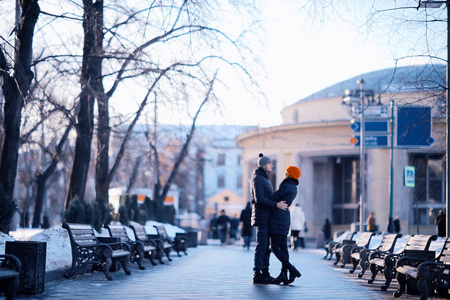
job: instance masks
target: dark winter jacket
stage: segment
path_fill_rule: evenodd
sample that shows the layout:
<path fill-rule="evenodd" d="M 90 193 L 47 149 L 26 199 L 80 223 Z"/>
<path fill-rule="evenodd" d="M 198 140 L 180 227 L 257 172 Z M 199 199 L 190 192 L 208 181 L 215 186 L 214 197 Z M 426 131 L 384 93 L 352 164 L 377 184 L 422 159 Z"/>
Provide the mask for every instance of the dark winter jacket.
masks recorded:
<path fill-rule="evenodd" d="M 269 234 L 274 235 L 287 235 L 289 231 L 290 225 L 290 213 L 289 209 L 283 210 L 275 208 L 270 218 Z M 277 202 L 284 201 L 290 206 L 295 198 L 297 194 L 297 186 L 300 182 L 294 178 L 288 177 L 283 180 L 280 185 L 278 190 L 274 194 L 274 200 Z"/>
<path fill-rule="evenodd" d="M 245 209 L 241 211 L 240 220 L 242 223 L 241 235 L 244 236 L 252 236 L 253 232 L 251 225 L 251 223 L 252 209 L 250 204 L 249 202 Z"/>
<path fill-rule="evenodd" d="M 252 226 L 268 226 L 270 216 L 273 210 L 276 206 L 276 203 L 273 199 L 273 188 L 268 175 L 264 169 L 260 167 L 254 171 L 252 178 L 251 187 L 253 209 L 252 210 Z"/>

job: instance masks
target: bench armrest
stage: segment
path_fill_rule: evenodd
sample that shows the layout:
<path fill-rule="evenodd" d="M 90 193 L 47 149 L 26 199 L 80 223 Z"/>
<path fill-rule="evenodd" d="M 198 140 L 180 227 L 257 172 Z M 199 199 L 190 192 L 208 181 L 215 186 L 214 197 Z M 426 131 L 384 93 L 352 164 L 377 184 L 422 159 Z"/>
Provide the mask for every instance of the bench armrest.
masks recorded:
<path fill-rule="evenodd" d="M 399 258 L 396 263 L 396 267 L 398 267 L 406 265 L 410 266 L 417 267 L 423 262 L 430 261 L 434 261 L 434 258 L 432 258 L 425 256 L 421 257 L 417 256 L 403 256 Z"/>
<path fill-rule="evenodd" d="M 441 275 L 437 277 L 448 281 L 450 278 L 450 265 L 441 263 L 442 262 L 440 262 L 427 261 L 420 264 L 417 269 L 418 275 L 418 277 L 422 279 L 426 279 L 430 277 L 432 278 L 436 278 L 435 274 L 439 274 Z"/>
<path fill-rule="evenodd" d="M 392 253 L 385 251 L 372 251 L 374 252 L 370 253 L 369 258 L 370 259 L 380 258 L 384 258 L 387 255 Z"/>
<path fill-rule="evenodd" d="M 2 260 L 4 261 L 3 265 L 6 266 L 11 266 L 12 268 L 12 269 L 16 270 L 21 273 L 22 271 L 22 265 L 19 259 L 15 256 L 11 254 L 1 254 L 0 256 L 0 260 Z"/>

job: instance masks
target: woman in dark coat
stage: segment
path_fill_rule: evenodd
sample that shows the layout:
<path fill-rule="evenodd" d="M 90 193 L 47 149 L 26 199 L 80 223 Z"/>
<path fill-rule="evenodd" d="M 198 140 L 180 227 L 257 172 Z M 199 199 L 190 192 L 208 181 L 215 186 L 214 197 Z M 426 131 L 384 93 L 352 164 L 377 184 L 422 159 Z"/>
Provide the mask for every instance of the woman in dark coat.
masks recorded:
<path fill-rule="evenodd" d="M 270 218 L 269 227 L 269 232 L 272 249 L 275 255 L 282 264 L 282 269 L 280 275 L 271 283 L 278 284 L 282 283 L 286 285 L 292 283 L 296 278 L 301 276 L 300 272 L 289 262 L 289 254 L 287 246 L 287 236 L 289 232 L 290 224 L 290 210 L 283 210 L 275 208 Z M 289 166 L 286 170 L 285 178 L 281 183 L 278 190 L 274 194 L 274 200 L 278 201 L 285 201 L 290 207 L 297 194 L 297 186 L 300 182 L 298 180 L 301 174 L 300 169 L 294 166 Z M 286 275 L 289 269 L 289 277 Z"/>
<path fill-rule="evenodd" d="M 247 202 L 246 208 L 241 211 L 240 220 L 242 223 L 241 234 L 244 240 L 244 248 L 247 248 L 248 251 L 250 247 L 250 239 L 253 233 L 253 230 L 251 224 L 252 207 L 250 202 Z"/>

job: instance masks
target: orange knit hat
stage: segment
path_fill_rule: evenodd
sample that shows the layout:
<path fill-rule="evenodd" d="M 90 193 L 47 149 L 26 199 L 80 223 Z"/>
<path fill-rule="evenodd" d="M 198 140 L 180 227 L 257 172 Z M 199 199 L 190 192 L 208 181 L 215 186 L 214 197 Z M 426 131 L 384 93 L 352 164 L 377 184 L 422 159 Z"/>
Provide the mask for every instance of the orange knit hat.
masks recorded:
<path fill-rule="evenodd" d="M 301 172 L 299 168 L 295 166 L 289 166 L 286 168 L 286 172 L 289 177 L 294 178 L 298 180 L 300 178 L 301 174 Z"/>

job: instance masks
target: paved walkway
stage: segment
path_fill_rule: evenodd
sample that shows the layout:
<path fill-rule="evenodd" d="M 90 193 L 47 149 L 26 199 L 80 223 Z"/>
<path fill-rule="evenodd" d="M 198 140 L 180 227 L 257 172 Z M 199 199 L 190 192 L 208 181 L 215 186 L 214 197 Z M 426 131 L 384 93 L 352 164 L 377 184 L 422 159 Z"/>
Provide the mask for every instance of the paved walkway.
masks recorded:
<path fill-rule="evenodd" d="M 274 285 L 252 285 L 252 270 L 253 252 L 244 250 L 240 245 L 223 247 L 211 245 L 188 249 L 188 256 L 179 257 L 172 255 L 174 260 L 163 265 L 152 266 L 146 261 L 146 270 L 139 270 L 135 264 L 131 265 L 132 274 L 128 277 L 121 271 L 113 273 L 114 281 L 107 281 L 102 272 L 81 275 L 73 279 L 61 279 L 46 284 L 44 293 L 37 295 L 18 295 L 18 299 L 69 299 L 73 300 L 82 299 L 118 299 L 122 300 L 131 299 L 312 299 L 395 299 L 392 295 L 397 286 L 394 282 L 390 289 L 384 292 L 380 290 L 381 278 L 369 286 L 366 279 L 358 279 L 356 274 L 348 274 L 349 267 L 342 268 L 333 266 L 332 261 L 321 259 L 326 252 L 321 249 L 305 249 L 291 253 L 291 261 L 303 275 L 290 286 Z M 280 269 L 280 264 L 272 254 L 271 263 L 271 273 L 276 276 Z M 418 296 L 405 295 L 399 299 L 419 299 Z"/>

